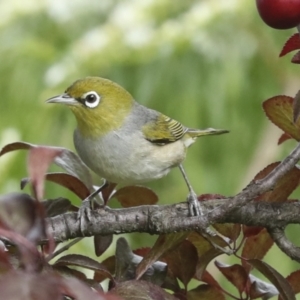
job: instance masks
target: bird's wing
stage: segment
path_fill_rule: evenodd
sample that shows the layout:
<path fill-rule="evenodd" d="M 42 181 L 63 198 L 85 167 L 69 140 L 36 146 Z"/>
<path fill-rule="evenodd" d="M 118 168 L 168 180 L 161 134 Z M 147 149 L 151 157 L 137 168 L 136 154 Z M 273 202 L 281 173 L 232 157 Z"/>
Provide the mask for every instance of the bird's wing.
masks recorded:
<path fill-rule="evenodd" d="M 156 118 L 146 123 L 142 128 L 143 133 L 145 138 L 149 141 L 153 143 L 160 144 L 165 144 L 169 143 L 174 142 L 182 138 L 188 129 L 181 124 L 181 123 L 162 114 L 158 114 Z"/>

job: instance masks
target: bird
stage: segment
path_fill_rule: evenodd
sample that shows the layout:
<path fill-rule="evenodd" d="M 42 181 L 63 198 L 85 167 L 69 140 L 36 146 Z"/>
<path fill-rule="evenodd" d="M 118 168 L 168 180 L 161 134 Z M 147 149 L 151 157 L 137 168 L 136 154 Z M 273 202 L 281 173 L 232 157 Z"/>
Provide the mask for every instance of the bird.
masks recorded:
<path fill-rule="evenodd" d="M 73 135 L 74 146 L 81 160 L 93 171 L 108 183 L 128 185 L 133 184 L 141 184 L 164 177 L 173 167 L 179 167 L 189 191 L 187 199 L 190 216 L 199 216 L 203 214 L 196 194 L 189 181 L 182 164 L 185 159 L 187 150 L 195 141 L 199 137 L 210 135 L 217 135 L 229 132 L 228 130 L 210 128 L 204 129 L 195 129 L 186 127 L 179 122 L 155 110 L 149 108 L 138 103 L 128 91 L 118 84 L 106 78 L 93 76 L 80 79 L 71 84 L 63 93 L 46 100 L 47 103 L 58 103 L 67 105 L 73 113 L 77 121 L 77 126 Z"/>

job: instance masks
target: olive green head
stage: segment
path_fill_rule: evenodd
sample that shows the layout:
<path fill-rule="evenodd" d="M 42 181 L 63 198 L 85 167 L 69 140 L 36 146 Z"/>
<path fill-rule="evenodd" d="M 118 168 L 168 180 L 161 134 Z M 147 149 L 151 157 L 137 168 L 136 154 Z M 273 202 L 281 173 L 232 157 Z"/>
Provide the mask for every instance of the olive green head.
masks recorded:
<path fill-rule="evenodd" d="M 50 98 L 45 102 L 52 103 L 60 103 L 68 105 L 76 117 L 79 129 L 82 135 L 89 137 L 98 137 L 103 135 L 122 126 L 124 120 L 131 110 L 134 103 L 132 96 L 123 88 L 110 80 L 98 77 L 87 77 L 76 81 L 70 86 L 66 90 L 64 94 Z"/>

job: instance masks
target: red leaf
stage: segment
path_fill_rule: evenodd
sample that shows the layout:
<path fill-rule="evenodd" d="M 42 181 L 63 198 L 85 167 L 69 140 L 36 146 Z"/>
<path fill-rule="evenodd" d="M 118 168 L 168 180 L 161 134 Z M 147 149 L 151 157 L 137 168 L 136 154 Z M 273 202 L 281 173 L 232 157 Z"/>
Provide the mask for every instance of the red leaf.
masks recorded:
<path fill-rule="evenodd" d="M 299 186 L 300 171 L 297 167 L 293 167 L 293 168 L 277 181 L 274 187 L 271 191 L 264 193 L 255 199 L 257 201 L 280 202 L 286 201 L 290 194 Z M 281 162 L 274 162 L 266 167 L 261 171 L 254 177 L 254 181 L 262 179 L 272 172 Z"/>
<path fill-rule="evenodd" d="M 297 34 L 292 35 L 286 42 L 282 49 L 280 54 L 279 57 L 281 57 L 295 50 L 300 49 L 300 38 L 299 33 L 295 33 Z"/>
<path fill-rule="evenodd" d="M 220 255 L 224 254 L 222 250 L 218 249 L 213 247 L 202 255 L 199 258 L 196 268 L 195 278 L 196 278 L 199 280 L 206 281 L 203 279 L 204 273 L 205 275 L 207 265 L 215 258 Z"/>
<path fill-rule="evenodd" d="M 216 287 L 217 289 L 221 289 L 221 287 L 214 277 L 207 271 L 206 270 L 203 274 L 203 275 L 201 279 L 197 278 L 198 279 L 208 284 L 208 285 Z"/>
<path fill-rule="evenodd" d="M 16 300 L 20 299 L 24 300 L 41 299 L 45 300 L 62 299 L 61 287 L 59 277 L 54 275 L 49 272 L 46 274 L 32 273 L 21 271 L 13 271 L 1 276 L 0 286 L 1 294 L 2 299 Z"/>
<path fill-rule="evenodd" d="M 113 195 L 115 188 L 118 185 L 114 183 L 107 183 L 107 185 L 103 187 L 102 191 L 101 192 L 104 204 L 105 205 L 107 205 L 107 203 Z"/>
<path fill-rule="evenodd" d="M 53 217 L 59 215 L 60 215 L 69 211 L 78 211 L 78 207 L 75 206 L 71 204 L 71 203 L 68 199 L 62 198 L 59 198 L 55 199 L 48 199 L 44 201 L 42 201 L 42 204 L 45 209 L 47 217 Z"/>
<path fill-rule="evenodd" d="M 120 202 L 123 207 L 130 207 L 144 205 L 150 205 L 154 204 L 158 202 L 158 198 L 156 194 L 150 189 L 142 186 L 127 186 L 117 190 L 117 192 L 112 196 L 115 197 Z"/>
<path fill-rule="evenodd" d="M 198 254 L 199 258 L 200 257 L 208 251 L 215 248 L 212 244 L 211 242 L 212 242 L 215 244 L 221 246 L 219 247 L 224 247 L 228 246 L 227 242 L 226 242 L 220 237 L 218 235 L 210 237 L 210 242 L 205 239 L 200 233 L 196 232 L 190 232 L 187 238 L 190 242 L 192 242 L 195 247 L 196 247 Z"/>
<path fill-rule="evenodd" d="M 76 195 L 82 200 L 86 199 L 91 193 L 90 192 L 86 185 L 78 178 L 70 174 L 64 173 L 46 173 L 45 175 L 45 179 L 52 182 L 56 183 L 64 187 L 72 192 Z M 21 189 L 24 189 L 26 185 L 30 182 L 30 178 L 23 178 L 21 181 Z"/>
<path fill-rule="evenodd" d="M 298 91 L 294 98 L 293 103 L 293 119 L 294 123 L 296 123 L 299 117 L 300 111 L 300 91 Z"/>
<path fill-rule="evenodd" d="M 12 151 L 19 150 L 28 150 L 36 146 L 34 145 L 29 143 L 23 142 L 16 142 L 14 143 L 8 144 L 3 147 L 0 152 L 0 156 L 1 156 Z"/>
<path fill-rule="evenodd" d="M 293 117 L 293 105 L 294 99 L 291 97 L 282 95 L 280 96 L 276 96 L 264 101 L 263 106 L 265 112 L 267 116 L 270 120 L 273 123 L 281 129 L 287 134 L 298 141 L 300 141 L 300 120 L 294 124 Z"/>
<path fill-rule="evenodd" d="M 300 51 L 299 51 L 292 57 L 291 62 L 295 64 L 300 64 Z"/>
<path fill-rule="evenodd" d="M 283 300 L 296 300 L 294 293 L 291 286 L 285 278 L 279 273 L 269 265 L 262 261 L 258 259 L 252 259 L 247 262 L 249 263 L 258 270 L 267 278 L 268 278 L 273 285 L 278 289 Z"/>
<path fill-rule="evenodd" d="M 133 250 L 133 253 L 142 257 L 143 257 L 152 249 L 149 247 L 145 247 L 141 248 Z"/>
<path fill-rule="evenodd" d="M 249 292 L 250 299 L 259 299 L 257 298 L 265 299 L 269 299 L 279 294 L 279 293 L 276 287 L 275 286 L 260 279 L 251 274 L 249 275 L 251 283 L 250 287 Z"/>
<path fill-rule="evenodd" d="M 205 253 L 211 249 L 214 248 L 202 235 L 196 232 L 190 232 L 187 238 L 187 240 L 188 240 L 193 243 L 194 246 L 196 247 L 199 258 L 200 257 Z"/>
<path fill-rule="evenodd" d="M 198 196 L 198 200 L 201 201 L 207 201 L 211 200 L 222 199 L 226 198 L 226 197 L 220 194 L 202 194 Z"/>
<path fill-rule="evenodd" d="M 94 247 L 96 256 L 99 256 L 103 254 L 111 244 L 113 239 L 113 235 L 107 235 L 103 236 L 101 235 L 95 235 L 94 238 Z"/>
<path fill-rule="evenodd" d="M 207 266 L 214 258 L 224 253 L 221 250 L 216 248 L 202 236 L 199 233 L 195 232 L 191 232 L 188 236 L 188 240 L 193 243 L 194 246 L 196 247 L 199 259 L 197 264 L 195 277 L 199 280 L 202 280 L 203 273 L 204 273 Z M 222 247 L 226 246 L 226 245 L 222 239 L 221 239 L 217 236 L 213 237 L 211 237 L 212 241 Z"/>
<path fill-rule="evenodd" d="M 46 176 L 46 180 L 56 183 L 70 190 L 82 200 L 86 199 L 90 194 L 89 190 L 86 186 L 81 180 L 74 176 L 66 173 L 47 173 Z"/>
<path fill-rule="evenodd" d="M 226 299 L 224 294 L 218 289 L 212 286 L 204 284 L 203 284 L 201 285 L 200 285 L 194 289 L 188 291 L 187 295 L 187 299 L 190 300 L 208 299 L 219 300 L 224 300 Z"/>
<path fill-rule="evenodd" d="M 300 291 L 300 270 L 297 270 L 292 273 L 286 278 L 287 280 L 290 284 L 295 294 L 299 293 Z"/>
<path fill-rule="evenodd" d="M 1 240 L 0 247 L 0 266 L 1 276 L 6 273 L 10 271 L 8 270 L 13 270 L 14 268 L 14 266 L 12 264 L 12 258 L 14 253 L 9 253 L 15 251 L 10 251 L 14 247 L 10 247 L 8 250 L 5 246 L 4 242 L 2 241 Z M 16 263 L 16 261 L 13 262 Z"/>
<path fill-rule="evenodd" d="M 115 274 L 115 256 L 111 256 L 101 262 L 101 265 L 111 274 Z M 98 282 L 101 282 L 107 278 L 107 276 L 106 272 L 103 273 L 99 272 L 95 272 L 94 275 L 94 280 Z"/>
<path fill-rule="evenodd" d="M 98 272 L 102 274 L 105 274 L 106 278 L 113 280 L 112 274 L 107 270 L 105 266 L 95 260 L 92 259 L 83 255 L 75 254 L 70 254 L 64 256 L 60 258 L 55 262 L 54 266 L 70 266 L 68 265 L 76 266 L 92 270 L 96 272 Z"/>
<path fill-rule="evenodd" d="M 28 171 L 30 179 L 36 199 L 41 201 L 43 197 L 44 191 L 44 182 L 45 174 L 50 164 L 51 164 L 55 157 L 61 154 L 61 150 L 56 149 L 47 147 L 40 146 L 38 147 L 34 147 L 29 150 L 28 161 Z"/>
<path fill-rule="evenodd" d="M 80 281 L 74 278 L 64 278 L 55 273 L 48 270 L 44 273 L 33 273 L 21 271 L 13 271 L 1 276 L 0 287 L 2 299 L 17 300 L 21 299 L 26 300 L 40 299 L 47 300 L 55 300 L 62 299 L 66 296 L 78 300 L 121 300 L 120 298 L 107 295 L 103 293 L 95 292 Z"/>
<path fill-rule="evenodd" d="M 52 265 L 51 267 L 54 271 L 59 273 L 60 274 L 64 276 L 70 276 L 75 277 L 83 281 L 87 279 L 86 275 L 84 273 L 74 269 L 70 268 L 66 266 L 64 266 Z"/>
<path fill-rule="evenodd" d="M 166 253 L 163 257 L 165 261 L 166 261 L 168 265 L 168 269 L 178 278 L 179 278 L 186 288 L 189 282 L 194 275 L 196 270 L 196 266 L 198 258 L 197 251 L 194 245 L 186 240 L 181 243 L 174 249 Z"/>
<path fill-rule="evenodd" d="M 0 152 L 0 156 L 15 150 L 27 150 L 39 147 L 60 151 L 60 155 L 54 158 L 54 163 L 62 168 L 70 174 L 82 180 L 89 189 L 91 191 L 93 191 L 92 178 L 89 170 L 79 157 L 73 152 L 65 148 L 57 147 L 44 146 L 40 146 L 24 142 L 17 142 L 8 144 L 3 147 Z"/>
<path fill-rule="evenodd" d="M 159 236 L 151 250 L 147 253 L 143 260 L 141 261 L 136 270 L 136 278 L 139 279 L 150 266 L 160 258 L 163 254 L 172 249 L 182 242 L 184 240 L 185 240 L 189 233 L 185 232 L 177 232 L 179 233 L 174 233 L 161 235 Z"/>
<path fill-rule="evenodd" d="M 61 285 L 63 289 L 62 291 L 64 295 L 68 296 L 73 299 L 80 300 L 87 300 L 85 299 L 94 300 L 122 300 L 122 299 L 116 296 L 109 295 L 98 291 L 96 288 L 95 291 L 94 291 L 86 285 L 82 283 L 82 282 L 75 278 L 70 277 L 68 278 L 63 278 L 62 281 Z M 42 297 L 38 298 L 36 299 L 45 299 Z M 62 298 L 58 298 L 56 299 L 60 299 Z"/>
<path fill-rule="evenodd" d="M 241 230 L 241 225 L 239 224 L 232 224 L 226 223 L 224 224 L 214 224 L 213 227 L 220 233 L 224 236 L 228 238 L 232 241 L 234 241 L 239 237 Z"/>
<path fill-rule="evenodd" d="M 40 206 L 41 204 L 27 194 L 23 193 L 11 193 L 0 196 L 0 218 L 1 224 L 13 231 L 18 233 L 25 237 L 29 240 L 34 243 L 39 240 L 46 237 L 45 230 L 44 213 Z"/>
<path fill-rule="evenodd" d="M 243 247 L 241 255 L 241 257 L 247 260 L 242 260 L 242 264 L 245 269 L 249 271 L 249 264 L 247 263 L 249 259 L 262 259 L 270 249 L 274 242 L 268 233 L 266 229 L 262 229 L 260 233 L 254 236 L 251 236 L 247 238 Z"/>
<path fill-rule="evenodd" d="M 247 284 L 251 284 L 250 283 L 247 271 L 240 265 L 236 264 L 230 266 L 228 265 L 222 264 L 221 262 L 215 261 L 216 266 L 219 270 L 238 290 L 240 294 L 240 295 L 245 291 Z"/>
<path fill-rule="evenodd" d="M 139 256 L 134 254 L 130 248 L 125 238 L 119 238 L 116 245 L 116 269 L 115 267 L 116 272 L 115 277 L 118 282 L 123 281 L 132 280 L 135 276 L 135 272 L 137 265 L 141 262 L 143 258 Z M 167 273 L 167 264 L 160 261 L 156 261 L 147 268 L 141 279 L 161 286 L 165 280 Z"/>
<path fill-rule="evenodd" d="M 286 133 L 283 133 L 279 139 L 278 140 L 278 145 L 279 145 L 288 140 L 291 139 L 291 136 Z"/>
<path fill-rule="evenodd" d="M 122 282 L 118 284 L 115 288 L 111 289 L 108 295 L 117 295 L 125 299 L 140 299 L 155 300 L 159 299 L 170 300 L 178 300 L 173 295 L 169 294 L 160 287 L 149 282 L 137 280 L 129 280 L 131 281 Z"/>
<path fill-rule="evenodd" d="M 248 237 L 257 235 L 260 231 L 264 229 L 263 227 L 250 226 L 242 225 L 242 228 L 244 237 L 248 238 Z"/>

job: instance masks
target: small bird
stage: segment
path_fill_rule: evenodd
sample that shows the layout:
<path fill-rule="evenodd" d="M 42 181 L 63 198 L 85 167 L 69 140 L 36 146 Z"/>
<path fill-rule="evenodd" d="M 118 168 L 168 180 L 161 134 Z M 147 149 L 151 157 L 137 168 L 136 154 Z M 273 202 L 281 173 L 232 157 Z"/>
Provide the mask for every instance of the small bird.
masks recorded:
<path fill-rule="evenodd" d="M 189 128 L 157 111 L 148 108 L 136 102 L 130 93 L 113 81 L 98 77 L 87 77 L 76 81 L 62 94 L 48 99 L 46 103 L 60 103 L 68 105 L 76 117 L 77 127 L 74 132 L 74 144 L 79 156 L 88 167 L 108 182 L 114 184 L 138 184 L 161 178 L 167 174 L 172 168 L 178 166 L 189 189 L 189 195 L 187 199 L 189 206 L 189 212 L 191 216 L 198 216 L 202 214 L 200 204 L 183 168 L 182 163 L 185 158 L 187 148 L 200 136 L 221 134 L 229 132 L 225 130 L 219 130 L 211 128 L 201 130 Z"/>

